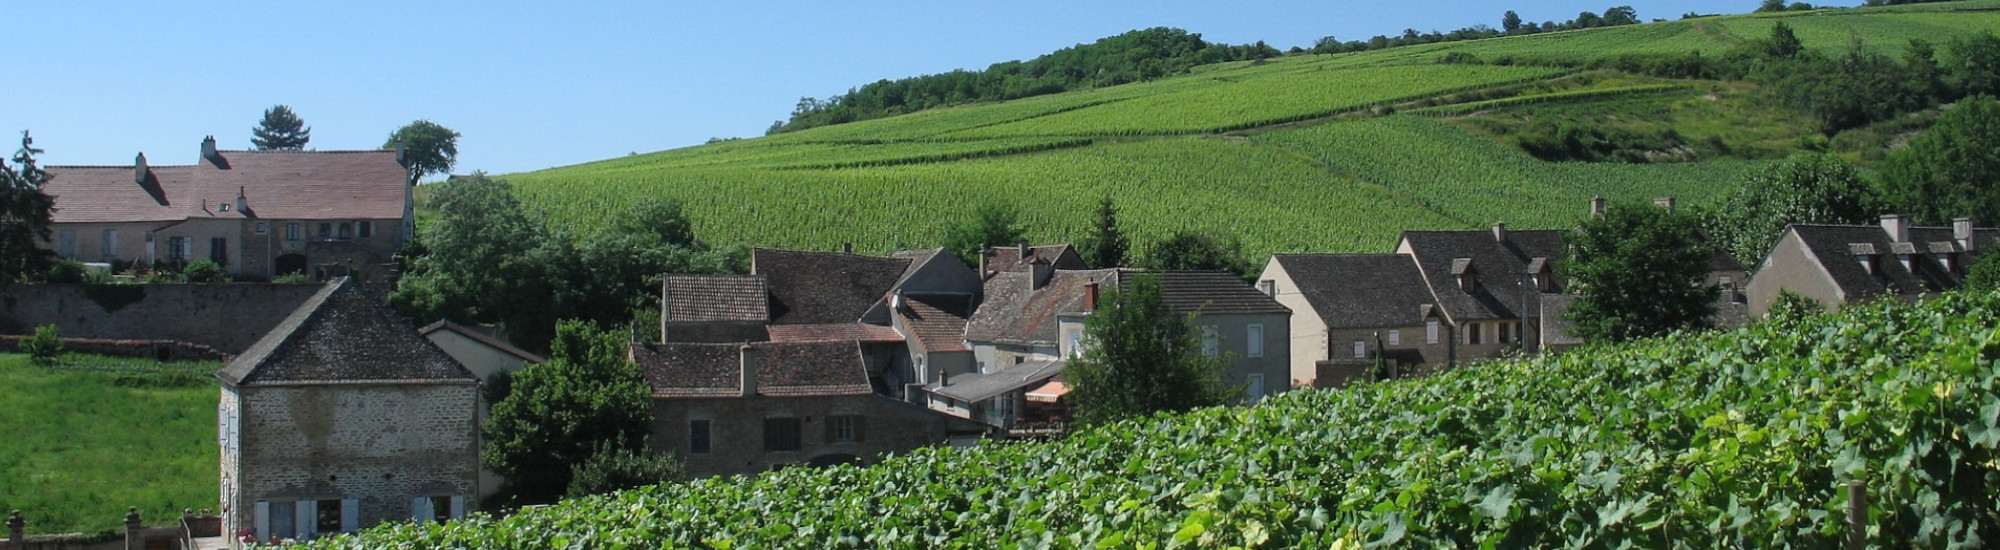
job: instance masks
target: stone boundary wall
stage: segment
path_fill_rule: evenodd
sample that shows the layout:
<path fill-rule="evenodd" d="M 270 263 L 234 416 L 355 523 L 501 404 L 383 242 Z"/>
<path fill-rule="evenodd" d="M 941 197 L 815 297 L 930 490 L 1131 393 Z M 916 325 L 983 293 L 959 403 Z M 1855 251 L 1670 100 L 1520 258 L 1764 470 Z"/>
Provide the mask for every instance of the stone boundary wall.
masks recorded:
<path fill-rule="evenodd" d="M 89 284 L 16 284 L 0 289 L 0 334 L 25 335 L 41 324 L 54 324 L 62 337 L 107 340 L 177 341 L 207 347 L 225 354 L 240 354 L 322 287 L 318 284 L 222 283 L 210 284 L 93 285 Z"/>
<path fill-rule="evenodd" d="M 226 361 L 232 356 L 208 346 L 172 340 L 125 340 L 86 338 L 61 338 L 65 351 L 109 356 L 149 358 L 161 361 Z M 15 335 L 0 335 L 0 352 L 21 353 L 21 343 L 30 337 Z"/>

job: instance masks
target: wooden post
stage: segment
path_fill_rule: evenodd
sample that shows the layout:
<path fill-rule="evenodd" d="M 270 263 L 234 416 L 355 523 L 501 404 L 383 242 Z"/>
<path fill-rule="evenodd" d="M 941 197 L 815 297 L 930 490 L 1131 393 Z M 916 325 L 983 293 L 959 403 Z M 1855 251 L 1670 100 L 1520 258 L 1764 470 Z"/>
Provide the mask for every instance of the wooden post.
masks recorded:
<path fill-rule="evenodd" d="M 19 550 L 25 548 L 25 522 L 21 513 L 18 509 L 10 511 L 7 523 L 9 534 L 9 548 L 13 550 Z"/>
<path fill-rule="evenodd" d="M 1861 480 L 1850 480 L 1847 489 L 1849 502 L 1847 509 L 1848 537 L 1846 547 L 1850 549 L 1861 549 L 1866 547 L 1867 533 L 1867 495 L 1865 486 Z"/>
<path fill-rule="evenodd" d="M 145 546 L 140 532 L 142 525 L 141 517 L 135 507 L 129 507 L 124 519 L 125 531 L 125 550 L 143 550 Z"/>

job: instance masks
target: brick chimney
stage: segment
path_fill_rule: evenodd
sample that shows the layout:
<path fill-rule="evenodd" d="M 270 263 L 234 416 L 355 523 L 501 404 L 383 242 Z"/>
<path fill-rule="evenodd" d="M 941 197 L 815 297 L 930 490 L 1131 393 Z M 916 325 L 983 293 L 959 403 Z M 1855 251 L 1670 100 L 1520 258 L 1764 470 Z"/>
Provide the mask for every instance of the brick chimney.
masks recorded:
<path fill-rule="evenodd" d="M 1953 237 L 1965 252 L 1973 252 L 1976 248 L 1976 234 L 1973 220 L 1968 217 L 1961 217 L 1953 220 Z"/>
<path fill-rule="evenodd" d="M 134 180 L 136 184 L 145 185 L 149 179 L 150 175 L 150 169 L 146 157 L 142 151 L 136 155 L 134 163 Z"/>
<path fill-rule="evenodd" d="M 1606 200 L 1600 195 L 1594 195 L 1589 202 L 1589 215 L 1594 219 L 1603 217 L 1606 210 Z"/>
<path fill-rule="evenodd" d="M 1491 231 L 1496 242 L 1502 243 L 1506 243 L 1506 229 L 1503 222 L 1495 222 L 1492 226 Z"/>
<path fill-rule="evenodd" d="M 205 137 L 200 146 L 200 159 L 208 161 L 212 164 L 219 164 L 217 161 L 219 155 L 215 138 L 211 135 Z"/>
<path fill-rule="evenodd" d="M 1901 243 L 1902 242 L 1909 242 L 1908 224 L 1906 220 L 1903 216 L 1896 214 L 1887 214 L 1880 217 L 1880 225 L 1890 238 L 1891 242 Z"/>
<path fill-rule="evenodd" d="M 1662 197 L 1654 198 L 1653 202 L 1655 206 L 1663 209 L 1670 214 L 1674 213 L 1676 205 L 1675 197 L 1669 196 Z"/>
<path fill-rule="evenodd" d="M 748 398 L 756 396 L 757 377 L 756 372 L 761 361 L 757 350 L 748 343 L 739 346 L 740 366 L 740 383 L 741 397 Z"/>
<path fill-rule="evenodd" d="M 1091 281 L 1085 284 L 1083 310 L 1086 312 L 1093 312 L 1097 309 L 1099 302 L 1099 283 L 1095 281 Z"/>

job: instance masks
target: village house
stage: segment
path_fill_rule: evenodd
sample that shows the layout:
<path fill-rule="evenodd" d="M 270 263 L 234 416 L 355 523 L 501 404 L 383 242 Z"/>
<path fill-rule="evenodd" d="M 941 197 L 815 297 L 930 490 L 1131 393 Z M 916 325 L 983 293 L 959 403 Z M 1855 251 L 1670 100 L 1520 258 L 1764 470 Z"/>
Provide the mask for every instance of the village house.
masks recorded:
<path fill-rule="evenodd" d="M 309 538 L 398 520 L 442 520 L 462 516 L 473 504 L 479 481 L 478 378 L 389 309 L 378 291 L 346 278 L 336 278 L 217 374 L 222 386 L 218 411 L 221 513 L 226 535 L 249 534 L 260 540 Z"/>
<path fill-rule="evenodd" d="M 1378 353 L 1387 365 L 1395 369 L 1449 363 L 1456 344 L 1455 333 L 1436 303 L 1415 262 L 1401 254 L 1281 254 L 1272 256 L 1259 280 L 1260 289 L 1294 312 L 1290 319 L 1290 382 L 1296 386 L 1341 386 L 1356 378 L 1366 379 L 1393 374 L 1375 372 Z"/>
<path fill-rule="evenodd" d="M 292 273 L 317 274 L 367 268 L 388 261 L 413 232 L 410 178 L 396 151 L 255 151 L 217 150 L 213 136 L 203 140 L 194 165 L 151 165 L 141 152 L 131 166 L 51 166 L 44 191 L 55 199 L 51 248 L 63 258 L 92 263 L 178 266 L 200 259 L 213 260 L 236 278 L 265 279 Z"/>
<path fill-rule="evenodd" d="M 461 364 L 477 379 L 490 386 L 500 375 L 514 372 L 528 365 L 546 362 L 545 358 L 518 348 L 500 339 L 484 328 L 463 325 L 447 320 L 440 320 L 417 330 L 420 334 Z M 479 476 L 479 489 L 477 495 L 481 500 L 498 493 L 504 480 L 502 476 L 489 470 L 482 464 Z M 475 420 L 477 425 L 484 426 L 493 405 L 482 391 Z"/>
<path fill-rule="evenodd" d="M 1875 299 L 1895 299 L 1908 301 L 1954 289 L 1962 284 L 1974 259 L 2000 243 L 2000 229 L 1974 226 L 1972 219 L 1957 218 L 1951 227 L 1914 226 L 1901 215 L 1884 215 L 1878 225 L 1825 225 L 1797 224 L 1786 227 L 1749 283 L 1748 296 L 1750 314 L 1759 318 L 1767 314 L 1782 292 L 1794 293 L 1813 300 L 1833 311 L 1850 302 Z"/>
<path fill-rule="evenodd" d="M 937 249 L 899 252 L 886 257 L 836 253 L 758 249 L 753 251 L 749 276 L 667 276 L 663 284 L 660 342 L 634 343 L 630 352 L 654 389 L 654 447 L 685 458 L 690 472 L 699 475 L 754 472 L 786 465 L 876 461 L 882 453 L 981 436 L 986 427 L 931 411 L 916 403 L 926 382 L 973 369 L 972 353 L 961 337 L 979 291 L 977 274 L 956 257 Z"/>

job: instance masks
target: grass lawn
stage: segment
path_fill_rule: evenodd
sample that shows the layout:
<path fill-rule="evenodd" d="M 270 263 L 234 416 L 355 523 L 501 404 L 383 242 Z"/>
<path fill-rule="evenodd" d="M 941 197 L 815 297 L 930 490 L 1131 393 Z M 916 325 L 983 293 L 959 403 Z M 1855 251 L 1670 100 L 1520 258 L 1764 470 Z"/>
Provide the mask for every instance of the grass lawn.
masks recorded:
<path fill-rule="evenodd" d="M 164 525 L 184 508 L 216 508 L 219 462 L 216 435 L 217 384 L 211 375 L 218 363 L 160 363 L 134 359 L 71 355 L 55 366 L 34 365 L 24 354 L 0 354 L 0 446 L 0 510 L 21 509 L 30 533 L 100 532 L 120 529 L 126 507 L 137 506 L 149 525 Z"/>

